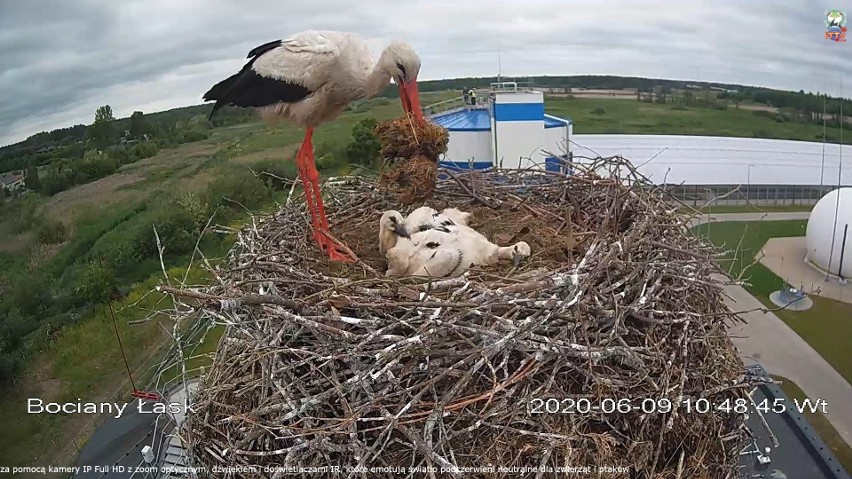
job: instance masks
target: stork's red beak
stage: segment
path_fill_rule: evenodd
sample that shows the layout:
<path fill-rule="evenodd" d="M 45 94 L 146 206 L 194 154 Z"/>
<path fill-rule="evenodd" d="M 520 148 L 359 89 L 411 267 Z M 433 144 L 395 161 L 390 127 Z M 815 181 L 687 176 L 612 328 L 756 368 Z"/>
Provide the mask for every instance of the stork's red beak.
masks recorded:
<path fill-rule="evenodd" d="M 422 110 L 419 97 L 418 87 L 416 79 L 412 79 L 399 85 L 400 97 L 404 111 L 408 114 L 412 116 L 417 120 L 423 122 L 425 121 Z"/>

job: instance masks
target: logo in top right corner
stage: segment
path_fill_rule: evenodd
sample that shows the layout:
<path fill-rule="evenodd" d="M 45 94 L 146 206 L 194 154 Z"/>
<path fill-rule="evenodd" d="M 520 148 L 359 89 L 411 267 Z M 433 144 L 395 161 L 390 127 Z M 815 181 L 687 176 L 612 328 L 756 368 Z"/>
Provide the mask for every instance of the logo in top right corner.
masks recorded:
<path fill-rule="evenodd" d="M 844 11 L 835 9 L 833 10 L 828 10 L 825 15 L 825 22 L 827 30 L 825 34 L 825 38 L 836 42 L 846 42 L 847 22 L 847 17 Z"/>

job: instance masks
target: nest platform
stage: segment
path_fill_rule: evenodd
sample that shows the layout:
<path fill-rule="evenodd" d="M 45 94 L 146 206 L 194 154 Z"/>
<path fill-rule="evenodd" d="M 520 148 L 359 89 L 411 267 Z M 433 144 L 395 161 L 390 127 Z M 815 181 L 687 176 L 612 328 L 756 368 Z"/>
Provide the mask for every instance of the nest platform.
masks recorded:
<path fill-rule="evenodd" d="M 208 477 L 428 477 L 503 478 L 596 477 L 555 472 L 564 467 L 611 466 L 605 478 L 734 478 L 744 433 L 744 416 L 733 410 L 688 411 L 683 404 L 704 397 L 713 405 L 746 396 L 750 382 L 726 332 L 726 323 L 738 319 L 723 303 L 722 284 L 712 278 L 714 249 L 688 232 L 685 217 L 623 159 L 603 159 L 619 173 L 607 178 L 583 171 L 570 177 L 542 171 L 491 171 L 452 173 L 438 180 L 432 207 L 454 206 L 474 214 L 472 226 L 500 245 L 521 240 L 529 242 L 533 255 L 514 269 L 510 264 L 472 270 L 452 279 L 386 278 L 384 260 L 378 251 L 378 219 L 385 209 L 410 210 L 368 178 L 354 178 L 330 191 L 327 206 L 332 232 L 360 258 L 355 264 L 332 264 L 315 249 L 303 205 L 292 204 L 267 217 L 257 217 L 241 233 L 214 285 L 196 290 L 167 290 L 170 294 L 192 298 L 190 314 L 228 325 L 213 364 L 202 379 L 193 408 L 181 430 L 194 467 L 236 467 L 234 475 L 212 474 Z"/>

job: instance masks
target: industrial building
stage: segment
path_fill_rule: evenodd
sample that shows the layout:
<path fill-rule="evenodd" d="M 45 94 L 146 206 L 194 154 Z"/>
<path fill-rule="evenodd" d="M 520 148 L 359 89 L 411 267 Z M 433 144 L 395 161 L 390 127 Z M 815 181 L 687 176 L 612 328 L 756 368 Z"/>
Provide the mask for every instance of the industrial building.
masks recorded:
<path fill-rule="evenodd" d="M 754 138 L 664 135 L 596 135 L 576 135 L 571 138 L 573 161 L 582 164 L 592 158 L 620 155 L 630 160 L 642 174 L 655 184 L 664 185 L 674 197 L 694 205 L 702 205 L 712 200 L 714 205 L 743 204 L 747 200 L 756 205 L 814 204 L 829 191 L 840 185 L 852 185 L 852 162 L 842 163 L 843 148 L 839 145 L 815 142 Z"/>
<path fill-rule="evenodd" d="M 455 99 L 429 106 L 424 109 L 431 120 L 447 129 L 449 133 L 448 150 L 440 162 L 442 167 L 456 169 L 483 169 L 495 166 L 505 168 L 542 168 L 552 171 L 567 171 L 573 125 L 570 120 L 545 114 L 543 93 L 514 82 L 493 83 L 489 90 L 480 92 L 480 103 L 465 103 Z"/>
<path fill-rule="evenodd" d="M 498 82 L 486 90 L 477 90 L 478 103 L 466 104 L 461 97 L 424 107 L 429 118 L 449 131 L 448 151 L 441 160 L 441 166 L 454 169 L 517 168 L 541 168 L 569 173 L 572 165 L 582 165 L 594 158 L 620 155 L 633 163 L 640 173 L 656 184 L 664 185 L 673 198 L 698 206 L 712 201 L 716 205 L 733 205 L 748 202 L 758 205 L 813 204 L 838 185 L 852 186 L 852 162 L 842 163 L 842 145 L 817 142 L 755 138 L 669 135 L 575 134 L 572 119 L 545 114 L 544 93 L 517 82 Z"/>

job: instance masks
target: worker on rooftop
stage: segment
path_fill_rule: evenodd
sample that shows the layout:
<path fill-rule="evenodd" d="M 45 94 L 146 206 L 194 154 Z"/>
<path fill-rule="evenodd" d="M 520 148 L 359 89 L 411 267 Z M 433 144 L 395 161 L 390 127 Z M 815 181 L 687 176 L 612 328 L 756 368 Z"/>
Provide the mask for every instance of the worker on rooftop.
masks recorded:
<path fill-rule="evenodd" d="M 466 107 L 468 105 L 470 100 L 469 91 L 467 87 L 463 87 L 463 103 Z"/>
<path fill-rule="evenodd" d="M 470 104 L 472 105 L 476 105 L 476 95 L 475 90 L 471 89 L 470 94 Z"/>

